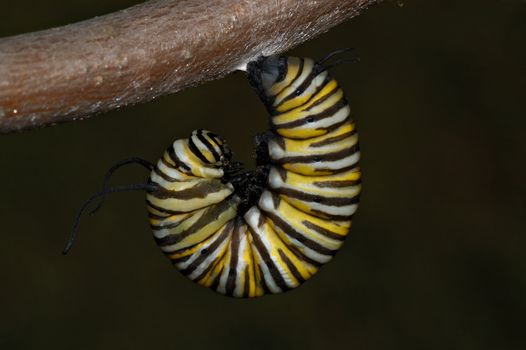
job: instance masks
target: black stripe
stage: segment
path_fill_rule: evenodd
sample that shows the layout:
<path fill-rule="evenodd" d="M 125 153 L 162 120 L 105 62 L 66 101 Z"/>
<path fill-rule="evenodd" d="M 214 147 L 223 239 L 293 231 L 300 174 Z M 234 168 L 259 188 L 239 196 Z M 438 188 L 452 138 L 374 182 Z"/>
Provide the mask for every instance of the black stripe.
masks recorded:
<path fill-rule="evenodd" d="M 194 224 L 189 227 L 184 231 L 176 234 L 169 234 L 162 238 L 155 238 L 156 241 L 159 246 L 167 246 L 175 244 L 181 241 L 185 238 L 191 235 L 196 233 L 203 228 L 214 221 L 218 219 L 220 215 L 229 210 L 232 205 L 236 205 L 233 200 L 227 200 L 219 203 L 215 205 L 208 207 L 205 212 Z"/>
<path fill-rule="evenodd" d="M 264 276 L 264 273 L 260 264 L 257 264 L 258 272 L 259 270 L 260 282 L 261 286 L 264 292 L 264 294 L 269 294 L 274 292 L 271 292 L 268 286 Z"/>
<path fill-rule="evenodd" d="M 169 157 L 179 170 L 191 175 L 192 175 L 190 167 L 185 163 L 179 159 L 175 153 L 175 151 L 172 143 L 168 148 L 166 151 Z"/>
<path fill-rule="evenodd" d="M 325 79 L 322 83 L 311 96 L 308 100 L 303 103 L 302 106 L 304 106 L 308 104 L 314 99 L 318 98 L 317 95 L 333 78 L 328 74 L 327 75 Z M 313 71 L 317 73 L 315 74 L 317 75 L 321 72 L 316 72 L 315 68 L 316 67 L 313 67 Z M 337 83 L 336 86 L 337 89 L 339 87 Z M 332 90 L 328 93 L 332 93 L 333 90 Z M 310 107 L 306 110 L 310 110 L 311 107 Z"/>
<path fill-rule="evenodd" d="M 273 137 L 269 138 L 269 142 L 273 142 L 278 145 L 281 149 L 285 149 L 286 145 L 286 141 L 284 137 L 280 136 L 276 133 L 272 131 L 270 131 L 270 132 L 272 136 Z"/>
<path fill-rule="evenodd" d="M 207 164 L 211 164 L 211 162 L 206 159 L 206 158 L 201 152 L 198 148 L 193 141 L 193 134 L 188 141 L 189 143 L 189 147 L 192 152 L 195 155 L 204 163 Z"/>
<path fill-rule="evenodd" d="M 171 182 L 177 182 L 178 180 L 174 178 L 171 177 L 158 168 L 158 167 L 159 166 L 155 165 L 154 170 L 155 174 L 156 174 L 162 178 L 166 181 Z"/>
<path fill-rule="evenodd" d="M 280 257 L 292 274 L 300 284 L 304 282 L 305 280 L 296 267 L 283 251 L 282 249 L 278 249 L 278 254 L 279 252 Z"/>
<path fill-rule="evenodd" d="M 150 210 L 155 208 L 148 208 L 148 206 L 147 204 L 148 218 L 152 219 L 161 220 L 165 219 L 171 216 L 171 214 L 163 213 L 161 213 L 161 215 L 154 213 Z M 146 201 L 147 203 L 149 202 L 147 201 Z"/>
<path fill-rule="evenodd" d="M 188 250 L 190 250 L 194 248 L 198 245 L 202 243 L 203 242 L 197 242 L 197 243 L 191 246 L 190 246 L 176 250 L 172 252 L 164 252 L 165 255 L 170 255 L 181 254 Z M 173 263 L 177 262 L 180 262 L 185 261 L 194 254 L 192 252 L 192 254 L 184 256 L 184 257 L 171 259 Z M 205 250 L 207 249 L 206 247 Z"/>
<path fill-rule="evenodd" d="M 215 139 L 220 139 L 220 137 L 216 134 L 210 131 L 207 131 L 206 134 L 208 136 Z M 205 130 L 201 129 L 197 130 L 201 132 L 201 134 L 205 134 L 204 133 Z"/>
<path fill-rule="evenodd" d="M 162 220 L 167 218 L 171 216 L 167 214 L 165 215 L 167 216 L 162 216 L 155 214 L 151 212 L 148 213 L 148 218 L 154 220 Z"/>
<path fill-rule="evenodd" d="M 333 131 L 339 128 L 343 125 L 347 123 L 353 123 L 353 122 L 349 115 L 348 117 L 340 122 L 337 123 L 327 127 L 324 127 L 316 128 L 316 130 L 321 130 L 326 131 L 326 133 L 332 132 Z"/>
<path fill-rule="evenodd" d="M 325 79 L 320 86 L 318 86 L 308 99 L 299 106 L 295 107 L 290 110 L 286 111 L 287 112 L 291 111 L 292 110 L 304 108 L 302 107 L 311 103 L 311 101 L 320 98 L 316 95 L 333 79 L 328 73 Z M 337 83 L 335 89 L 329 91 L 328 95 L 332 95 L 333 93 L 339 89 L 339 87 Z M 310 110 L 313 106 L 309 106 L 308 108 L 301 110 L 303 111 L 301 112 Z M 325 101 L 328 96 L 326 95 L 320 99 L 323 101 Z M 312 104 L 314 105 L 318 105 L 321 104 L 317 101 Z M 320 73 L 318 72 L 314 72 L 313 70 L 314 75 L 316 76 Z"/>
<path fill-rule="evenodd" d="M 286 283 L 284 279 L 279 270 L 275 264 L 266 248 L 260 238 L 258 234 L 254 234 L 253 237 L 254 246 L 258 251 L 263 261 L 267 267 L 269 271 L 272 278 L 276 284 L 282 291 L 286 291 L 290 289 L 290 288 Z M 262 272 L 262 277 L 264 280 L 264 275 Z"/>
<path fill-rule="evenodd" d="M 345 158 L 351 156 L 359 150 L 359 144 L 357 143 L 352 146 L 335 152 L 321 154 L 317 154 L 302 156 L 293 156 L 285 157 L 278 159 L 272 159 L 280 164 L 303 163 L 311 163 L 322 162 L 337 161 Z M 304 152 L 307 153 L 307 150 Z"/>
<path fill-rule="evenodd" d="M 247 265 L 244 271 L 244 287 L 243 294 L 242 294 L 244 298 L 248 298 L 250 295 L 249 296 L 250 290 L 250 276 L 248 268 L 249 270 L 249 265 Z"/>
<path fill-rule="evenodd" d="M 279 193 L 289 197 L 303 201 L 320 203 L 324 205 L 331 206 L 339 207 L 358 203 L 357 195 L 353 197 L 327 197 L 313 194 L 290 188 L 282 187 L 276 189 Z"/>
<path fill-rule="evenodd" d="M 229 247 L 231 254 L 229 273 L 227 278 L 226 287 L 226 295 L 233 295 L 236 284 L 237 274 L 238 276 L 237 266 L 239 259 L 239 255 L 240 233 L 239 228 L 240 230 L 239 222 L 237 222 L 232 235 L 232 239 Z"/>
<path fill-rule="evenodd" d="M 340 135 L 332 137 L 329 137 L 321 141 L 316 142 L 309 145 L 309 147 L 320 147 L 324 146 L 341 141 L 356 134 L 356 129 L 354 129 L 350 131 Z"/>
<path fill-rule="evenodd" d="M 168 219 L 172 216 L 162 217 L 158 220 L 161 221 L 156 225 L 150 223 L 150 228 L 155 231 L 158 231 L 164 229 L 170 229 L 180 225 L 183 222 L 187 220 L 195 215 L 195 213 L 192 213 L 192 215 L 190 215 L 183 219 L 181 219 L 176 222 L 167 223 L 167 219 Z"/>
<path fill-rule="evenodd" d="M 271 194 L 272 203 L 275 208 L 277 208 L 279 205 L 281 201 L 281 197 L 279 195 L 275 195 L 274 193 L 269 191 Z"/>
<path fill-rule="evenodd" d="M 150 224 L 151 229 L 155 231 L 159 231 L 165 229 L 172 229 L 180 225 L 184 222 L 188 220 L 193 217 L 197 213 L 192 213 L 192 214 L 185 218 L 177 222 L 167 223 L 162 222 L 158 225 L 154 225 Z M 162 220 L 165 221 L 167 220 Z"/>
<path fill-rule="evenodd" d="M 290 87 L 301 75 L 303 71 L 304 65 L 304 60 L 303 58 L 299 58 L 300 62 L 299 65 L 298 70 L 295 76 L 291 81 L 289 84 L 284 87 L 277 93 L 273 96 L 276 96 L 283 92 L 286 88 Z M 289 68 L 288 67 L 288 59 L 287 62 L 287 72 Z M 285 75 L 282 80 L 286 77 L 286 73 Z M 280 81 L 276 81 L 277 84 Z"/>
<path fill-rule="evenodd" d="M 171 199 L 188 200 L 200 198 L 200 199 L 205 198 L 209 195 L 220 191 L 226 188 L 224 184 L 219 180 L 213 179 L 201 179 L 197 184 L 192 187 L 184 189 L 178 190 L 169 190 L 159 185 L 157 190 L 149 192 L 149 194 L 159 199 Z"/>
<path fill-rule="evenodd" d="M 311 104 L 308 108 L 307 108 L 302 111 L 308 111 L 324 102 L 341 89 L 336 81 L 336 84 L 334 88 L 322 97 L 317 100 Z M 329 74 L 327 77 L 327 79 L 328 77 L 330 82 L 332 80 L 332 76 L 331 78 Z M 315 95 L 316 96 L 315 94 L 313 97 L 313 99 Z M 325 83 L 324 87 L 326 85 Z"/>
<path fill-rule="evenodd" d="M 331 256 L 334 255 L 337 251 L 329 249 L 310 239 L 306 237 L 297 231 L 290 225 L 275 214 L 270 212 L 266 212 L 266 214 L 271 221 L 278 227 L 288 236 L 298 241 L 307 247 L 323 255 L 327 255 Z"/>
<path fill-rule="evenodd" d="M 287 172 L 283 167 L 279 166 L 280 167 L 274 167 L 275 171 L 276 169 L 282 181 L 285 182 L 287 178 Z"/>
<path fill-rule="evenodd" d="M 348 105 L 347 101 L 343 97 L 331 106 L 320 112 L 315 114 L 306 114 L 305 117 L 289 122 L 281 124 L 274 124 L 275 129 L 287 129 L 299 127 L 331 117 L 335 114 L 340 110 Z"/>
<path fill-rule="evenodd" d="M 184 262 L 185 261 L 189 259 L 192 255 L 192 254 L 184 256 L 177 258 L 169 258 L 174 265 L 178 263 Z M 175 253 L 165 253 L 165 255 L 170 255 Z"/>
<path fill-rule="evenodd" d="M 183 212 L 169 210 L 164 208 L 159 207 L 155 205 L 153 205 L 148 199 L 146 200 L 147 206 L 148 206 L 157 211 L 167 214 L 172 215 L 180 214 Z"/>
<path fill-rule="evenodd" d="M 223 256 L 219 256 L 214 260 L 212 260 L 208 266 L 203 270 L 201 274 L 194 278 L 193 281 L 199 282 L 200 280 L 204 278 L 207 274 L 216 264 L 222 257 Z M 190 278 L 189 275 L 185 275 L 189 278 Z"/>
<path fill-rule="evenodd" d="M 198 133 L 197 137 L 198 137 L 201 142 L 208 148 L 213 155 L 216 160 L 216 162 L 220 160 L 221 157 L 217 152 L 214 147 L 202 134 L 203 133 Z"/>
<path fill-rule="evenodd" d="M 315 170 L 318 172 L 330 172 L 331 174 L 335 174 L 344 172 L 349 171 L 355 169 L 359 169 L 359 161 L 355 162 L 355 163 L 343 168 L 337 169 L 323 168 L 319 168 Z"/>
<path fill-rule="evenodd" d="M 220 285 L 221 275 L 223 274 L 224 268 L 224 264 L 218 272 L 209 288 L 210 288 L 213 290 L 218 291 L 219 283 Z"/>
<path fill-rule="evenodd" d="M 178 170 L 176 166 L 175 165 L 168 162 L 165 158 L 165 156 L 171 159 L 167 151 L 166 151 L 162 158 L 161 157 L 161 162 L 167 167 L 171 169 L 173 169 Z"/>
<path fill-rule="evenodd" d="M 261 228 L 265 223 L 265 218 L 264 216 L 260 214 L 259 217 L 257 225 L 258 228 Z"/>
<path fill-rule="evenodd" d="M 314 185 L 321 188 L 335 188 L 352 187 L 361 184 L 361 179 L 357 179 L 359 180 L 348 180 L 328 181 L 316 181 L 312 183 Z"/>
<path fill-rule="evenodd" d="M 217 162 L 218 161 L 220 161 L 222 157 L 230 159 L 231 155 L 230 151 L 225 141 L 219 136 L 209 131 L 206 134 L 211 140 L 220 150 L 220 154 L 218 154 Z M 212 153 L 215 149 L 215 147 L 214 150 L 211 150 Z"/>
<path fill-rule="evenodd" d="M 334 239 L 340 241 L 344 241 L 346 236 L 343 236 L 336 233 L 327 229 L 317 225 L 307 220 L 303 220 L 302 223 L 304 225 L 308 228 L 313 230 L 320 234 L 329 238 Z"/>
<path fill-rule="evenodd" d="M 317 261 L 313 260 L 305 255 L 295 246 L 285 241 L 281 236 L 279 232 L 276 232 L 277 236 L 295 257 L 300 260 L 304 261 L 309 264 L 315 267 L 318 267 L 322 265 Z M 277 208 L 281 199 L 282 198 L 278 195 L 272 192 L 270 192 L 272 197 L 274 207 Z"/>
<path fill-rule="evenodd" d="M 303 261 L 317 268 L 319 268 L 322 264 L 319 262 L 312 259 L 307 256 L 296 247 L 294 245 L 288 244 L 282 240 L 287 247 L 298 259 Z M 279 237 L 279 232 L 278 235 Z"/>
<path fill-rule="evenodd" d="M 311 70 L 311 71 L 301 84 L 293 91 L 288 95 L 281 100 L 281 102 L 274 108 L 277 108 L 286 102 L 302 94 L 312 82 L 314 78 L 319 74 L 313 70 Z M 311 96 L 311 97 L 315 95 L 315 93 Z M 302 61 L 303 63 L 303 58 Z"/>
<path fill-rule="evenodd" d="M 208 267 L 198 276 L 193 280 L 197 282 L 204 278 L 210 270 L 214 269 L 217 265 L 224 257 L 226 255 L 227 249 L 225 249 L 224 252 L 215 259 L 211 261 Z M 215 279 L 220 278 L 220 274 L 219 274 L 217 275 L 216 275 Z"/>
<path fill-rule="evenodd" d="M 210 136 L 214 142 L 220 149 L 223 156 L 227 158 L 230 158 L 231 155 L 228 153 L 230 152 L 226 147 L 226 142 L 223 140 L 217 135 L 213 133 L 209 132 L 208 134 L 209 138 Z M 220 159 L 219 157 L 218 162 Z"/>
<path fill-rule="evenodd" d="M 261 284 L 260 278 L 258 280 L 258 275 L 256 269 L 260 266 L 256 262 L 256 258 L 253 251 L 252 245 L 249 239 L 248 235 L 254 235 L 249 227 L 245 232 L 247 241 L 247 249 L 249 249 L 249 263 L 245 271 L 245 287 L 244 296 L 248 297 L 250 290 L 250 283 L 249 279 L 250 275 L 248 269 L 251 268 L 252 270 L 254 281 L 255 293 L 257 292 L 258 288 Z"/>
<path fill-rule="evenodd" d="M 330 219 L 338 221 L 351 220 L 354 214 L 355 213 L 348 215 L 339 215 L 327 213 L 313 209 L 310 209 L 311 213 L 310 214 L 323 219 Z"/>

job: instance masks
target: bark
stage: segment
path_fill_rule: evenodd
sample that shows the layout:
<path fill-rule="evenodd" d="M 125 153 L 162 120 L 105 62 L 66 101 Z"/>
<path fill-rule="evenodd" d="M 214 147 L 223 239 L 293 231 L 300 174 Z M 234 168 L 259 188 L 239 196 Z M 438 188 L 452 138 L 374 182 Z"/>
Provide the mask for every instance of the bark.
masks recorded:
<path fill-rule="evenodd" d="M 237 69 L 241 69 L 250 61 L 261 55 L 277 54 L 293 47 L 356 15 L 379 0 L 153 0 L 115 13 L 74 24 L 52 29 L 0 39 L 0 132 L 5 133 L 81 119 L 100 113 L 142 102 L 223 76 Z"/>

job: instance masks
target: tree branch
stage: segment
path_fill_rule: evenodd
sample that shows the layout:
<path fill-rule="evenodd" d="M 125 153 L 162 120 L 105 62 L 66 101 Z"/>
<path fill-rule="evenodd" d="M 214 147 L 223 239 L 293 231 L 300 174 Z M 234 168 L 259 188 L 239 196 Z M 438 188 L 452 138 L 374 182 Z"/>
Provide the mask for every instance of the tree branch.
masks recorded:
<path fill-rule="evenodd" d="M 377 0 L 178 0 L 153 0 L 115 13 L 63 27 L 0 39 L 0 132 L 5 133 L 80 119 L 136 103 L 142 102 L 223 76 L 241 67 L 261 54 L 269 55 L 285 51 L 356 15 Z"/>

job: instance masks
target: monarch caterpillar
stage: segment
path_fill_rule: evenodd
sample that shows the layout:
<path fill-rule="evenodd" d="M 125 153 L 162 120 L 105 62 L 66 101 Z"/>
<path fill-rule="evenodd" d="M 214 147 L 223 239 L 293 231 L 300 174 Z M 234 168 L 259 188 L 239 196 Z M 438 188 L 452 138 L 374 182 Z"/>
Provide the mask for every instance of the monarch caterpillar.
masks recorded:
<path fill-rule="evenodd" d="M 273 56 L 260 58 L 247 65 L 248 78 L 270 114 L 270 130 L 256 136 L 256 170 L 242 171 L 241 163 L 232 162 L 232 153 L 224 140 L 214 133 L 204 130 L 194 130 L 189 138 L 174 141 L 155 165 L 138 158 L 131 158 L 116 164 L 107 174 L 103 190 L 93 196 L 85 203 L 76 219 L 70 240 L 63 253 L 68 252 L 75 237 L 80 216 L 91 202 L 113 192 L 133 190 L 145 190 L 150 223 L 156 243 L 177 269 L 193 281 L 227 296 L 251 298 L 270 293 L 279 293 L 295 288 L 313 276 L 323 264 L 328 263 L 342 245 L 351 225 L 351 219 L 357 208 L 361 186 L 358 138 L 347 101 L 341 89 L 322 64 L 330 55 L 318 63 L 308 58 Z M 128 163 L 138 163 L 151 171 L 148 183 L 110 188 L 107 184 L 112 172 Z"/>

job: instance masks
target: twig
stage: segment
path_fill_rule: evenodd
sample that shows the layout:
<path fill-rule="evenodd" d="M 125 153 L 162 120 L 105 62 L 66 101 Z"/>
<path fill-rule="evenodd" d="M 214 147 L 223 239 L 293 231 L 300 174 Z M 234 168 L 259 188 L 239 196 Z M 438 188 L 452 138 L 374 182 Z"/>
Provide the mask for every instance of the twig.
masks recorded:
<path fill-rule="evenodd" d="M 142 102 L 223 76 L 243 66 L 249 61 L 262 54 L 268 55 L 285 51 L 356 15 L 377 0 L 153 0 L 115 13 L 74 24 L 48 30 L 0 39 L 0 133 L 6 133 L 80 119 L 136 103 Z"/>

